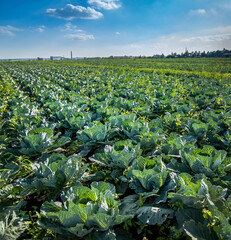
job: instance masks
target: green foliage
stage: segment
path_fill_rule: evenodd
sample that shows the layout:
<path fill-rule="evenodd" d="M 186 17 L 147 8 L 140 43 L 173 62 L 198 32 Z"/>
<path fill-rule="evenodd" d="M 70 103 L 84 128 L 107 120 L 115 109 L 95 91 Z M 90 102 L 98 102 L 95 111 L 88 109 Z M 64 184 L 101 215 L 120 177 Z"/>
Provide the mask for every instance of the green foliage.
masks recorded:
<path fill-rule="evenodd" d="M 9 211 L 7 214 L 1 213 L 0 218 L 0 236 L 2 240 L 15 240 L 25 231 L 27 226 L 27 222 L 22 218 L 17 215 L 15 211 Z"/>
<path fill-rule="evenodd" d="M 26 196 L 35 192 L 36 191 L 40 191 L 46 189 L 53 189 L 51 193 L 56 194 L 60 192 L 66 185 L 81 180 L 82 177 L 88 165 L 82 166 L 82 161 L 81 156 L 73 155 L 67 158 L 63 155 L 59 154 L 51 154 L 53 155 L 48 155 L 45 161 L 41 163 L 33 163 L 31 166 L 34 172 L 35 177 L 31 179 L 20 179 L 19 182 L 20 187 L 22 188 L 21 195 Z"/>
<path fill-rule="evenodd" d="M 137 218 L 142 222 L 151 225 L 161 224 L 166 221 L 167 218 L 172 218 L 173 216 L 174 211 L 170 209 L 167 209 L 155 207 L 144 206 L 140 208 L 139 208 L 137 212 Z"/>
<path fill-rule="evenodd" d="M 99 230 L 100 231 L 106 231 L 113 226 L 120 224 L 128 219 L 132 217 L 132 215 L 121 215 L 119 211 L 119 202 L 115 198 L 115 189 L 112 185 L 102 182 L 93 182 L 91 185 L 91 189 L 87 187 L 81 186 L 80 184 L 71 188 L 62 194 L 63 206 L 64 207 L 60 207 L 56 204 L 52 202 L 45 202 L 41 208 L 42 214 L 45 218 L 41 220 L 40 225 L 48 228 L 52 225 L 52 230 L 58 233 L 65 234 L 65 232 L 73 234 L 79 237 L 83 237 L 93 231 Z M 53 219 L 55 221 L 50 221 Z"/>
<path fill-rule="evenodd" d="M 20 153 L 30 156 L 37 156 L 43 153 L 51 151 L 59 148 L 63 146 L 69 142 L 70 138 L 64 136 L 58 139 L 58 134 L 54 136 L 52 131 L 49 129 L 43 129 L 38 132 L 34 133 L 30 133 L 22 139 Z"/>
<path fill-rule="evenodd" d="M 130 146 L 125 144 L 123 147 L 124 147 L 122 151 L 116 151 L 114 146 L 107 145 L 104 149 L 104 153 L 103 154 L 99 153 L 95 154 L 94 157 L 94 158 L 112 168 L 117 168 L 125 170 L 129 167 L 136 158 L 140 156 L 142 151 L 141 152 L 140 147 L 139 145 L 130 147 Z"/>
<path fill-rule="evenodd" d="M 89 240 L 166 239 L 226 239 L 231 239 L 231 112 L 230 59 L 166 59 L 139 58 L 135 59 L 87 59 L 75 61 L 13 62 L 0 62 L 0 239 L 85 239 Z"/>

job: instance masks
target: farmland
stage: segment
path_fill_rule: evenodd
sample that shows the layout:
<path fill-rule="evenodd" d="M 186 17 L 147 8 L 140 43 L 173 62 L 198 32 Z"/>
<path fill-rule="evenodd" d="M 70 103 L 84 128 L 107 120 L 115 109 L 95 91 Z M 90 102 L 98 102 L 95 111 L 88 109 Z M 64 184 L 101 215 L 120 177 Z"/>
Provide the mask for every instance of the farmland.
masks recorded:
<path fill-rule="evenodd" d="M 231 59 L 136 59 L 91 59 L 64 61 L 44 61 L 0 62 L 0 228 L 0 239 L 8 240 L 19 239 L 70 239 L 105 240 L 198 239 L 202 240 L 231 239 Z"/>

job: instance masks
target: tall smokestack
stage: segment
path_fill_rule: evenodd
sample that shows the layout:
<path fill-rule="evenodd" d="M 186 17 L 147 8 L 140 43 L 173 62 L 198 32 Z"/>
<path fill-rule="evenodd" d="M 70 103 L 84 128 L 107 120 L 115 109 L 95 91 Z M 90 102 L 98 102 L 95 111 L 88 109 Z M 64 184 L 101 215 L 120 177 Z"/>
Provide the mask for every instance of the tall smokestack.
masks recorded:
<path fill-rule="evenodd" d="M 72 50 L 71 52 L 71 61 L 72 59 Z"/>

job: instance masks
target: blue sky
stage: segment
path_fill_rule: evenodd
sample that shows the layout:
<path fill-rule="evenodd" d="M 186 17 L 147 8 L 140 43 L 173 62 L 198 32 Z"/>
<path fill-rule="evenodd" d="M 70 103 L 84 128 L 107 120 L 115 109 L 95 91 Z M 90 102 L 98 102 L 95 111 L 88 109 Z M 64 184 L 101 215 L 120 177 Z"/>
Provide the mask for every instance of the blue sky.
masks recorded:
<path fill-rule="evenodd" d="M 85 57 L 120 55 L 143 55 L 150 56 L 154 54 L 177 52 L 179 53 L 184 52 L 186 47 L 191 51 L 199 50 L 204 51 L 215 50 L 224 48 L 231 49 L 231 0 L 196 0 L 192 1 L 186 0 L 76 0 L 19 0 L 2 0 L 0 3 L 0 58 L 43 57 L 48 57 L 54 55 L 69 57 L 72 50 L 74 57 Z"/>

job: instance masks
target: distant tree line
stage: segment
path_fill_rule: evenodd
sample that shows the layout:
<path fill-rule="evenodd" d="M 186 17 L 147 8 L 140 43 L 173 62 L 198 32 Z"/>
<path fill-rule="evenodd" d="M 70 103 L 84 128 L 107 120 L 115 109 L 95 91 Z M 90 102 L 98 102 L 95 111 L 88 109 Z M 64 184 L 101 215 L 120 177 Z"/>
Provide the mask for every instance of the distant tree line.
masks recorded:
<path fill-rule="evenodd" d="M 105 59 L 127 58 L 227 58 L 227 57 L 231 58 L 231 50 L 228 50 L 224 48 L 223 50 L 209 51 L 205 52 L 207 51 L 200 52 L 202 51 L 194 51 L 190 52 L 186 49 L 184 53 L 181 53 L 179 54 L 175 52 L 171 52 L 173 53 L 167 55 L 161 54 L 156 54 L 152 56 L 128 56 L 126 55 L 122 56 L 118 56 L 102 57 L 94 58 L 97 59 L 102 59 L 107 58 Z"/>
<path fill-rule="evenodd" d="M 184 58 L 188 57 L 193 58 L 199 57 L 212 58 L 229 57 L 231 57 L 231 50 L 228 50 L 224 48 L 223 50 L 211 51 L 206 51 L 208 52 L 202 51 L 204 52 L 196 51 L 189 52 L 186 48 L 185 52 L 180 54 L 174 53 L 172 53 L 166 56 L 166 58 Z M 163 57 L 162 54 L 161 56 Z"/>

